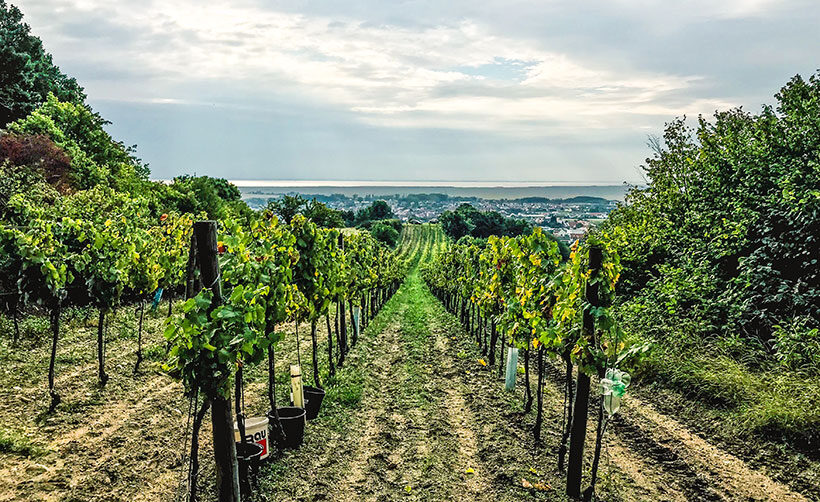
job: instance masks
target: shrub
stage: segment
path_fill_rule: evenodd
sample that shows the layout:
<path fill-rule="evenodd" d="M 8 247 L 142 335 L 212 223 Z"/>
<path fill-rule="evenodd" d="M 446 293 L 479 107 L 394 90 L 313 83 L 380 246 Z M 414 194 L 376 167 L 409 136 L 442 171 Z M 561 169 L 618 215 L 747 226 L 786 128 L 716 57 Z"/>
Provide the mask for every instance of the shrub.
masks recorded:
<path fill-rule="evenodd" d="M 778 360 L 784 367 L 812 374 L 820 374 L 820 328 L 810 328 L 809 319 L 805 317 L 798 317 L 786 325 L 774 325 L 774 344 L 775 354 Z"/>
<path fill-rule="evenodd" d="M 399 232 L 391 226 L 382 222 L 378 222 L 372 226 L 370 231 L 374 238 L 383 243 L 391 247 L 395 246 L 399 238 Z"/>

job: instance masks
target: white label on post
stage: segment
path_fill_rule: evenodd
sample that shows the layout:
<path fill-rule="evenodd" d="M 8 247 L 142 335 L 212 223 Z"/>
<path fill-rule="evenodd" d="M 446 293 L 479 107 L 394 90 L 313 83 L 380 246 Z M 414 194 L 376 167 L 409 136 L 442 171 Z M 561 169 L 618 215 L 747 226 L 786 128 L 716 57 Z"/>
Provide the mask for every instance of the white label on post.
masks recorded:
<path fill-rule="evenodd" d="M 290 365 L 291 383 L 291 398 L 294 405 L 296 407 L 304 408 L 304 400 L 303 387 L 301 375 L 301 370 L 299 365 Z"/>

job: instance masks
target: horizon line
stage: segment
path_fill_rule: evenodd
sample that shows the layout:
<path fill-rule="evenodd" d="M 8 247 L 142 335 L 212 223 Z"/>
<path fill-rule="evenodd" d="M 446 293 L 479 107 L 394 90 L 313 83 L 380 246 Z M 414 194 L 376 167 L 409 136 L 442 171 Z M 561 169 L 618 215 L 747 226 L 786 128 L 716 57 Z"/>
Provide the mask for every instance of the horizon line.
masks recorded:
<path fill-rule="evenodd" d="M 582 186 L 586 187 L 601 186 L 621 186 L 627 184 L 636 184 L 625 181 L 618 182 L 612 181 L 598 181 L 594 182 L 584 181 L 444 181 L 440 180 L 430 181 L 400 181 L 348 180 L 227 180 L 238 187 L 308 188 L 345 187 L 349 188 L 358 187 L 420 187 L 443 188 L 496 188 L 561 187 Z"/>

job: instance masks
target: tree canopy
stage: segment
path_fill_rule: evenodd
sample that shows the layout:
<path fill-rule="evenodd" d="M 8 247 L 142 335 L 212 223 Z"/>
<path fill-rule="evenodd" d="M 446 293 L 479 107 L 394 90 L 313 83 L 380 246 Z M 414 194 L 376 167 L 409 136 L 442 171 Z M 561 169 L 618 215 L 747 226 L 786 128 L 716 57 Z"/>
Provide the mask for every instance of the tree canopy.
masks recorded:
<path fill-rule="evenodd" d="M 453 211 L 444 211 L 439 218 L 445 233 L 455 241 L 466 235 L 478 238 L 486 238 L 491 235 L 502 236 L 518 236 L 529 232 L 533 227 L 526 220 L 513 218 L 506 218 L 496 211 L 481 211 L 466 202 Z"/>
<path fill-rule="evenodd" d="M 731 353 L 759 358 L 777 346 L 777 332 L 798 325 L 807 333 L 820 325 L 820 178 L 820 79 L 816 74 L 807 81 L 796 75 L 776 96 L 777 103 L 755 114 L 739 109 L 717 112 L 711 120 L 701 116 L 693 128 L 682 118 L 669 123 L 653 154 L 643 167 L 649 185 L 633 189 L 600 229 L 614 240 L 624 265 L 622 292 L 627 296 L 623 312 L 632 316 L 638 330 L 657 338 L 673 337 L 677 333 L 697 333 Z"/>
<path fill-rule="evenodd" d="M 67 76 L 53 63 L 51 55 L 45 51 L 41 40 L 30 33 L 30 26 L 23 22 L 23 15 L 17 7 L 0 0 L 0 128 L 11 122 L 25 117 L 45 102 L 49 94 L 53 94 L 58 100 L 82 105 L 86 97 L 82 88 L 75 79 Z"/>
<path fill-rule="evenodd" d="M 340 211 L 330 208 L 325 204 L 314 199 L 310 200 L 305 199 L 300 194 L 290 195 L 285 194 L 282 198 L 270 201 L 267 208 L 287 223 L 290 223 L 297 214 L 301 214 L 312 221 L 318 226 L 328 228 L 338 228 L 344 226 L 345 222 Z"/>

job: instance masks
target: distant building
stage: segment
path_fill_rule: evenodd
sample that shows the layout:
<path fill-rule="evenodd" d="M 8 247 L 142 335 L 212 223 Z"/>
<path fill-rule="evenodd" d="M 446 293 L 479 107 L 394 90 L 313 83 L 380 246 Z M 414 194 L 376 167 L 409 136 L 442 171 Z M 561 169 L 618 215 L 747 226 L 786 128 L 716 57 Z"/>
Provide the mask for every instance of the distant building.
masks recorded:
<path fill-rule="evenodd" d="M 582 227 L 580 228 L 575 228 L 568 231 L 569 240 L 572 241 L 578 240 L 582 240 L 586 237 L 587 229 Z"/>

